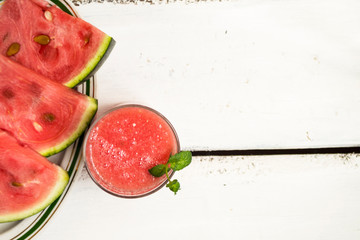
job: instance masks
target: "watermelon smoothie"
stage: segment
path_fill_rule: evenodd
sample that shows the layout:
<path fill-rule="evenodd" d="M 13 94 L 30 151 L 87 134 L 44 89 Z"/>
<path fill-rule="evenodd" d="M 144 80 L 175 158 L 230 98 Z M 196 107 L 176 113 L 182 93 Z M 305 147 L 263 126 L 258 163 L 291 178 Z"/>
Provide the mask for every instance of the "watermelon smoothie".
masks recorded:
<path fill-rule="evenodd" d="M 165 164 L 170 156 L 178 152 L 180 148 L 178 138 L 174 129 L 168 120 L 158 112 L 150 108 L 139 105 L 122 105 L 114 109 L 107 113 L 93 124 L 88 133 L 85 142 L 84 154 L 86 166 L 91 177 L 102 189 L 117 196 L 124 197 L 137 197 L 146 195 L 160 188 L 166 183 L 167 179 L 165 175 L 161 177 L 154 177 L 147 171 L 158 164 Z"/>

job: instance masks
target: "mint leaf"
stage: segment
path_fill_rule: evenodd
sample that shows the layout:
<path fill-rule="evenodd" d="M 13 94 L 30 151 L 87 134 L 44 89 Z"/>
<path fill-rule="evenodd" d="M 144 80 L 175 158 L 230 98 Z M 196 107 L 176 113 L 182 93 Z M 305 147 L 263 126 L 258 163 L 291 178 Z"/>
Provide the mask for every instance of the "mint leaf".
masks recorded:
<path fill-rule="evenodd" d="M 169 182 L 166 186 L 167 187 L 176 194 L 177 192 L 180 188 L 180 182 L 179 184 L 178 180 L 175 179 L 175 180 Z"/>
<path fill-rule="evenodd" d="M 191 163 L 192 155 L 190 151 L 182 151 L 170 157 L 168 162 L 171 164 L 170 167 L 171 168 L 176 171 L 183 169 Z"/>
<path fill-rule="evenodd" d="M 166 173 L 166 166 L 163 164 L 159 164 L 148 170 L 152 176 L 153 175 L 155 177 L 160 177 Z"/>
<path fill-rule="evenodd" d="M 150 174 L 156 177 L 160 177 L 165 174 L 169 182 L 166 186 L 167 187 L 175 194 L 177 193 L 177 192 L 180 188 L 180 183 L 176 179 L 172 181 L 170 179 L 168 172 L 169 168 L 173 169 L 174 172 L 180 170 L 184 168 L 190 164 L 192 159 L 192 153 L 189 151 L 182 151 L 170 157 L 167 163 L 163 164 L 156 165 L 156 166 L 148 170 Z"/>

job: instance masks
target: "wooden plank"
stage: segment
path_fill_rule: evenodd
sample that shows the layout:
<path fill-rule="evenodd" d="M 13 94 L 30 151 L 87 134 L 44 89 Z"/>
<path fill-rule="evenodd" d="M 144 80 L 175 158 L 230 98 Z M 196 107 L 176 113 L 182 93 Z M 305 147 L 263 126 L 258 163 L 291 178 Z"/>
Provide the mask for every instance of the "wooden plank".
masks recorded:
<path fill-rule="evenodd" d="M 178 3 L 155 5 L 130 5 L 105 3 L 101 4 L 93 3 L 78 7 L 81 16 L 114 37 L 118 41 L 115 49 L 98 74 L 98 94 L 101 113 L 116 103 L 127 102 L 139 102 L 157 109 L 170 119 L 177 129 L 183 149 L 200 150 L 240 149 L 303 148 L 356 146 L 360 144 L 360 2 L 353 0 L 340 1 L 332 0 L 277 1 L 260 0 L 254 1 L 209 2 L 193 4 Z"/>
<path fill-rule="evenodd" d="M 137 199 L 127 199 L 117 198 L 104 192 L 92 182 L 86 171 L 82 173 L 53 219 L 38 235 L 36 239 L 154 239 L 165 238 L 171 235 L 171 239 L 238 239 L 317 240 L 321 239 L 334 240 L 342 239 L 353 240 L 360 238 L 360 186 L 360 156 L 351 154 L 345 155 L 302 155 L 215 157 L 196 157 L 188 168 L 176 173 L 174 177 L 180 181 L 182 188 L 175 197 L 166 187 L 148 197 Z"/>

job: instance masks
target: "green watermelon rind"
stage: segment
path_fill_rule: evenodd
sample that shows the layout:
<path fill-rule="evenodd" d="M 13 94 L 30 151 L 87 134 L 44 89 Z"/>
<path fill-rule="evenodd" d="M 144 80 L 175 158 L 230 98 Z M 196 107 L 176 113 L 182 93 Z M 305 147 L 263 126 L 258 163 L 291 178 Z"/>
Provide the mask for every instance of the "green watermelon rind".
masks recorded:
<path fill-rule="evenodd" d="M 88 100 L 88 104 L 87 108 L 83 114 L 82 119 L 79 123 L 77 128 L 70 137 L 65 140 L 57 145 L 47 149 L 41 150 L 39 152 L 42 156 L 47 157 L 55 154 L 65 149 L 78 139 L 83 133 L 92 120 L 96 113 L 98 108 L 98 104 L 97 99 L 92 98 L 87 96 Z"/>
<path fill-rule="evenodd" d="M 11 222 L 21 220 L 25 218 L 29 217 L 38 213 L 47 207 L 52 203 L 62 194 L 66 187 L 69 181 L 69 176 L 67 172 L 60 167 L 54 164 L 54 165 L 58 170 L 58 176 L 55 182 L 55 185 L 51 187 L 51 192 L 49 193 L 45 199 L 29 208 L 25 210 L 18 212 L 0 216 L 0 223 Z"/>
<path fill-rule="evenodd" d="M 99 69 L 106 59 L 112 50 L 115 44 L 115 40 L 111 37 L 107 35 L 105 35 L 103 42 L 102 42 L 94 56 L 91 60 L 89 60 L 87 64 L 80 73 L 69 81 L 64 84 L 66 86 L 72 88 L 74 87 L 91 76 Z"/>

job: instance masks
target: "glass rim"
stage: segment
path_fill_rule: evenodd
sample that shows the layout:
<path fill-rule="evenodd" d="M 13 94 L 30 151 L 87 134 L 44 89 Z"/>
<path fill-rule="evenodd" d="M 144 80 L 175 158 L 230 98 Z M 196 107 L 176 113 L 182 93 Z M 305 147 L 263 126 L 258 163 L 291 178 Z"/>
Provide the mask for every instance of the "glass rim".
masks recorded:
<path fill-rule="evenodd" d="M 94 126 L 96 126 L 99 121 L 109 114 L 119 109 L 133 107 L 148 110 L 157 115 L 166 122 L 166 123 L 170 128 L 174 135 L 176 142 L 176 153 L 180 152 L 180 142 L 177 133 L 175 129 L 169 120 L 162 114 L 156 110 L 152 108 L 142 104 L 132 103 L 124 103 L 113 106 L 109 109 L 103 113 L 92 122 L 88 128 L 87 132 L 86 132 L 83 144 L 82 155 L 84 159 L 84 164 L 87 171 L 90 177 L 95 184 L 103 190 L 108 193 L 114 196 L 124 198 L 138 198 L 147 196 L 159 190 L 165 186 L 168 182 L 167 178 L 157 186 L 149 190 L 142 193 L 132 195 L 124 194 L 117 193 L 108 189 L 96 180 L 88 166 L 88 161 L 86 157 L 87 140 Z M 171 179 L 174 174 L 174 172 L 171 168 L 168 174 L 170 179 Z"/>

